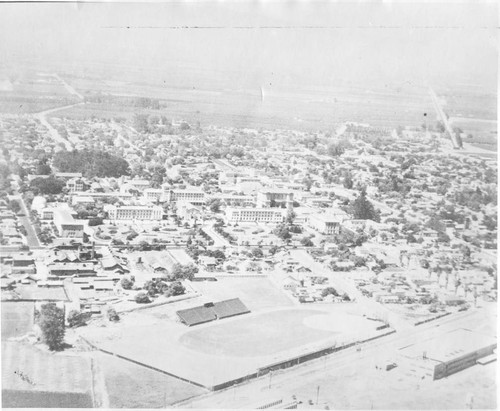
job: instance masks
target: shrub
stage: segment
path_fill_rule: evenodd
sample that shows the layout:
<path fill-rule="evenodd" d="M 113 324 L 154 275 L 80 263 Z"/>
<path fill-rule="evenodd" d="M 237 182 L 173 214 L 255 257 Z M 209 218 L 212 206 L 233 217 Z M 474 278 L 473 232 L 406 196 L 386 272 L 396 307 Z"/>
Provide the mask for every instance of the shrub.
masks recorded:
<path fill-rule="evenodd" d="M 90 319 L 91 314 L 82 312 L 76 310 L 72 310 L 68 315 L 67 322 L 68 320 L 68 325 L 70 328 L 74 328 L 86 325 L 88 320 Z"/>
<path fill-rule="evenodd" d="M 139 292 L 135 297 L 135 302 L 139 304 L 146 304 L 151 302 L 151 301 L 147 294 L 143 292 Z"/>
<path fill-rule="evenodd" d="M 116 322 L 120 320 L 120 318 L 118 314 L 114 308 L 110 307 L 107 312 L 108 319 L 109 321 Z"/>

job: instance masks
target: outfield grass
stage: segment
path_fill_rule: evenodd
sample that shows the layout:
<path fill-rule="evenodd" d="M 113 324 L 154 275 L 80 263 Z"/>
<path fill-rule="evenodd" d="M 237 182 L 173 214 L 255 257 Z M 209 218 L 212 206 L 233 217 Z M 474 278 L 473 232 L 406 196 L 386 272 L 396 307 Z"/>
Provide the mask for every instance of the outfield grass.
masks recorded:
<path fill-rule="evenodd" d="M 163 408 L 175 402 L 207 392 L 203 389 L 156 371 L 151 370 L 122 359 L 105 354 L 98 353 L 95 358 L 104 374 L 106 387 L 108 394 L 110 408 Z"/>
<path fill-rule="evenodd" d="M 310 344 L 340 333 L 311 328 L 302 323 L 306 318 L 323 313 L 320 311 L 291 309 L 264 313 L 255 316 L 241 317 L 236 321 L 220 322 L 210 326 L 191 330 L 181 336 L 180 342 L 188 348 L 207 354 L 220 354 L 228 356 L 245 357 L 255 357 L 268 355 Z"/>

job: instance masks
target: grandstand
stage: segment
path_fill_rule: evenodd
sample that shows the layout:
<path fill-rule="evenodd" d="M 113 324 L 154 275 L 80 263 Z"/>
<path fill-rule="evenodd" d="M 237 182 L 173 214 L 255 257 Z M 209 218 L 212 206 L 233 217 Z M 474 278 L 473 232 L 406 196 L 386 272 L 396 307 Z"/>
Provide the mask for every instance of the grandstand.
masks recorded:
<path fill-rule="evenodd" d="M 225 300 L 214 304 L 213 309 L 218 319 L 221 319 L 243 314 L 249 313 L 250 311 L 241 301 L 239 298 L 233 298 L 235 299 Z"/>
<path fill-rule="evenodd" d="M 193 307 L 188 309 L 180 310 L 176 312 L 181 321 L 188 326 L 196 325 L 216 320 L 230 317 L 251 312 L 238 297 L 234 299 L 225 300 L 215 303 L 207 303 L 202 306 Z"/>

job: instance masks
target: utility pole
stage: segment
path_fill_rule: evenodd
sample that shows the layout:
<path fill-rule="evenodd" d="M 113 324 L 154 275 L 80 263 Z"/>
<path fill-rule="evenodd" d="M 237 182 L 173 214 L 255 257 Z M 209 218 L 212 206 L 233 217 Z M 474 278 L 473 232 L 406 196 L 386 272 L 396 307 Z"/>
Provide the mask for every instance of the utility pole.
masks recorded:
<path fill-rule="evenodd" d="M 318 405 L 319 397 L 320 386 L 318 384 L 317 388 L 317 392 L 316 405 Z"/>

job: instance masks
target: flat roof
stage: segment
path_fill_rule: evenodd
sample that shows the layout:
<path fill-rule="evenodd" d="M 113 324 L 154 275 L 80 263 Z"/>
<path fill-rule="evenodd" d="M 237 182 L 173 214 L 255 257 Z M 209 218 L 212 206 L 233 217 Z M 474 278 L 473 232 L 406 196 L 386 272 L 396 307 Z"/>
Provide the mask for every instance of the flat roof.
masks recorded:
<path fill-rule="evenodd" d="M 487 347 L 491 345 L 497 344 L 497 339 L 489 335 L 462 328 L 457 329 L 417 343 L 401 350 L 403 355 L 413 358 L 422 358 L 424 351 L 428 359 L 440 362 L 446 362 L 472 352 L 479 349 Z"/>

